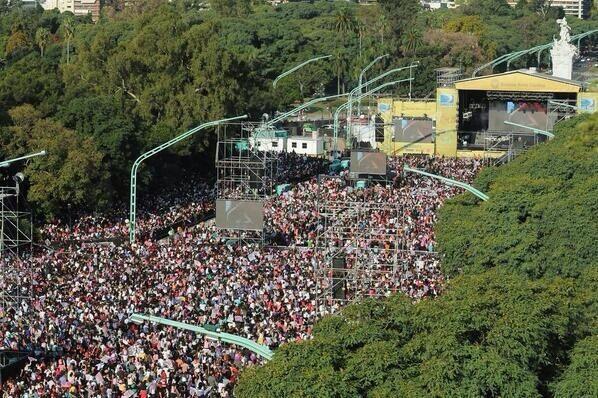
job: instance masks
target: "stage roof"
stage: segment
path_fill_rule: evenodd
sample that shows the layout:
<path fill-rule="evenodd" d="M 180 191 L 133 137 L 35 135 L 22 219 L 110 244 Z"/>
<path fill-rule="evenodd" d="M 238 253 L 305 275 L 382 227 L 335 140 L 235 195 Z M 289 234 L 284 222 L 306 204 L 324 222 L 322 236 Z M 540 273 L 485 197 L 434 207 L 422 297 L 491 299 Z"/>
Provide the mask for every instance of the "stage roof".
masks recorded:
<path fill-rule="evenodd" d="M 582 84 L 575 81 L 559 78 L 541 73 L 527 70 L 517 70 L 503 73 L 466 79 L 455 82 L 455 89 L 461 90 L 500 91 L 507 91 L 561 93 L 576 93 L 582 91 Z"/>

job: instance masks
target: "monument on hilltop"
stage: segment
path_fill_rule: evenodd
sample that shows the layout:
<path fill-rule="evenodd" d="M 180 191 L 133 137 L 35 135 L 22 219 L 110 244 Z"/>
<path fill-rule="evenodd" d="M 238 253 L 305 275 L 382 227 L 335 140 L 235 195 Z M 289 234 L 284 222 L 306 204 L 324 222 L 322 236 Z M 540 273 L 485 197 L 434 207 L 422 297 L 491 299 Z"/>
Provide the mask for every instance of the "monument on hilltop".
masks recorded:
<path fill-rule="evenodd" d="M 570 43 L 570 33 L 571 29 L 567 23 L 565 17 L 556 21 L 560 27 L 560 37 L 557 41 L 555 37 L 551 52 L 553 76 L 570 80 L 572 78 L 573 58 L 578 55 L 578 50 L 574 45 Z"/>

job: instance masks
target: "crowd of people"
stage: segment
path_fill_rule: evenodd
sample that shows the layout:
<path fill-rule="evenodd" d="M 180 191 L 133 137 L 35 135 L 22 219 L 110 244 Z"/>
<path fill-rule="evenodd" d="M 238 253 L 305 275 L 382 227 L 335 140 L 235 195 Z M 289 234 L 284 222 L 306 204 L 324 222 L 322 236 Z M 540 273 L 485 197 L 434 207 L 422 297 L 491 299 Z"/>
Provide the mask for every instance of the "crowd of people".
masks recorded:
<path fill-rule="evenodd" d="M 139 216 L 136 221 L 137 232 L 143 238 L 153 237 L 155 232 L 178 224 L 185 226 L 191 225 L 195 219 L 200 219 L 214 210 L 215 186 L 198 177 L 188 179 L 179 185 L 171 187 L 156 196 L 147 194 L 138 200 Z M 48 246 L 54 243 L 81 242 L 91 242 L 109 239 L 121 240 L 128 235 L 128 209 L 124 206 L 119 206 L 109 214 L 94 215 L 89 214 L 76 218 L 71 224 L 71 220 L 61 220 L 43 225 L 40 229 L 42 240 Z"/>
<path fill-rule="evenodd" d="M 285 180 L 298 182 L 289 190 L 266 200 L 267 227 L 282 247 L 246 242 L 229 243 L 211 222 L 194 225 L 182 224 L 170 238 L 155 240 L 149 232 L 212 209 L 215 193 L 213 187 L 200 183 L 170 202 L 162 197 L 152 211 L 140 214 L 141 238 L 136 244 L 98 242 L 109 237 L 126 236 L 127 226 L 124 217 L 87 217 L 76 220 L 72 227 L 60 223 L 42 227 L 44 239 L 54 243 L 69 242 L 57 248 L 43 248 L 19 265 L 35 269 L 32 278 L 21 281 L 33 299 L 0 310 L 0 349 L 53 353 L 59 358 L 44 359 L 32 354 L 19 376 L 2 384 L 3 397 L 230 397 L 240 369 L 263 362 L 257 354 L 237 346 L 222 343 L 190 332 L 149 322 L 138 324 L 128 319 L 133 313 L 144 313 L 236 334 L 273 348 L 287 342 L 309 339 L 316 319 L 332 309 L 325 298 L 327 265 L 331 252 L 345 250 L 348 268 L 362 266 L 361 281 L 350 281 L 344 287 L 347 299 L 402 292 L 416 300 L 439 293 L 443 283 L 435 250 L 434 226 L 438 206 L 461 190 L 418 175 L 398 173 L 404 163 L 465 182 L 471 181 L 481 166 L 479 161 L 409 156 L 389 159 L 392 179 L 358 189 L 345 172 L 333 177 L 306 178 L 307 173 L 321 173 L 323 162 L 295 155 L 283 162 Z M 370 204 L 366 212 L 342 217 L 347 222 L 357 222 L 335 230 L 331 224 L 321 222 L 324 208 L 347 208 L 348 203 Z"/>

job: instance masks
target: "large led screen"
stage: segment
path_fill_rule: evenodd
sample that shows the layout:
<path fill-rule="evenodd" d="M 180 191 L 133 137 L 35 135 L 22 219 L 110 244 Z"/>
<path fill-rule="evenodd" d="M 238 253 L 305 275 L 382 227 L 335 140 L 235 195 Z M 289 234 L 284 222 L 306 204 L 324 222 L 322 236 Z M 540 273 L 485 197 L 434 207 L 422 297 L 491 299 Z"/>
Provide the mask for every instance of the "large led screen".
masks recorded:
<path fill-rule="evenodd" d="M 238 230 L 248 230 L 261 231 L 264 227 L 264 208 L 263 201 L 231 200 L 216 200 L 216 225 L 218 228 Z"/>
<path fill-rule="evenodd" d="M 522 129 L 503 123 L 506 121 L 543 130 L 550 130 L 552 126 L 548 119 L 546 106 L 539 102 L 513 101 L 491 101 L 489 111 L 489 125 L 488 130 L 493 131 L 519 131 Z"/>
<path fill-rule="evenodd" d="M 350 172 L 359 174 L 386 175 L 386 166 L 387 160 L 385 154 L 380 152 L 356 151 L 352 151 L 351 153 Z"/>
<path fill-rule="evenodd" d="M 433 121 L 430 119 L 418 119 L 396 118 L 393 120 L 394 124 L 394 133 L 393 140 L 396 142 L 415 142 L 428 143 L 433 141 Z"/>

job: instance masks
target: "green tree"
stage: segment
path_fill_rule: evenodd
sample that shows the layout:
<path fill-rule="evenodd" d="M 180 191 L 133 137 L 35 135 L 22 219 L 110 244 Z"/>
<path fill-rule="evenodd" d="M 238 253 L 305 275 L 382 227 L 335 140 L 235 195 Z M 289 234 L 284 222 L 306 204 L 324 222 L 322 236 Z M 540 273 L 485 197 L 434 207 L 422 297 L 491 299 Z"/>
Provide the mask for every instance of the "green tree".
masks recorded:
<path fill-rule="evenodd" d="M 25 174 L 29 177 L 30 185 L 27 199 L 36 204 L 48 214 L 57 214 L 68 202 L 80 208 L 89 208 L 89 204 L 98 203 L 104 197 L 103 192 L 106 177 L 101 170 L 102 156 L 91 139 L 81 137 L 71 130 L 66 129 L 59 123 L 42 117 L 31 105 L 24 105 L 13 109 L 9 113 L 13 121 L 13 126 L 9 130 L 8 136 L 2 136 L 2 142 L 9 148 L 14 148 L 11 153 L 15 155 L 37 151 L 44 149 L 48 152 L 47 156 L 35 160 L 29 163 L 25 169 Z"/>
<path fill-rule="evenodd" d="M 351 9 L 347 8 L 342 8 L 335 13 L 334 20 L 334 28 L 337 33 L 345 35 L 356 31 L 357 25 L 354 14 Z"/>
<path fill-rule="evenodd" d="M 343 92 L 345 92 L 344 81 L 341 86 L 341 83 L 345 75 L 349 65 L 348 60 L 347 54 L 341 50 L 337 50 L 333 55 L 333 64 L 334 72 L 337 78 L 337 94 L 341 94 L 341 87 Z"/>
<path fill-rule="evenodd" d="M 584 118 L 579 118 L 559 125 L 556 129 L 557 137 L 548 143 L 536 146 L 523 156 L 503 167 L 486 169 L 478 179 L 477 185 L 491 196 L 492 201 L 480 206 L 472 206 L 471 196 L 460 197 L 447 203 L 440 212 L 440 222 L 437 229 L 439 245 L 445 256 L 443 263 L 445 271 L 450 274 L 455 274 L 461 270 L 468 273 L 476 272 L 493 267 L 504 267 L 531 277 L 566 275 L 576 277 L 591 265 L 598 256 L 598 250 L 591 237 L 598 235 L 598 224 L 593 221 L 597 211 L 594 198 L 598 196 L 597 171 L 598 157 L 596 131 L 598 124 L 598 113 Z"/>
<path fill-rule="evenodd" d="M 210 3 L 211 8 L 219 14 L 226 17 L 238 16 L 239 17 L 244 16 L 250 13 L 251 7 L 251 0 L 211 0 Z"/>
<path fill-rule="evenodd" d="M 411 56 L 422 46 L 423 42 L 423 37 L 420 31 L 414 28 L 412 28 L 405 32 L 402 42 L 402 47 L 403 51 L 407 56 Z"/>
<path fill-rule="evenodd" d="M 68 65 L 70 62 L 71 42 L 73 38 L 74 34 L 75 26 L 75 22 L 72 14 L 67 14 L 63 19 L 61 26 L 62 31 L 66 42 L 66 59 Z"/>
<path fill-rule="evenodd" d="M 398 45 L 396 49 L 398 52 L 404 34 L 412 29 L 417 28 L 417 22 L 422 8 L 418 0 L 379 0 L 380 7 L 391 23 L 390 24 L 393 38 Z"/>
<path fill-rule="evenodd" d="M 26 52 L 30 47 L 30 40 L 27 34 L 26 29 L 26 22 L 21 14 L 15 15 L 15 20 L 11 23 L 10 34 L 6 41 L 5 48 L 5 52 L 8 57 L 16 55 L 14 54 L 22 53 Z"/>
<path fill-rule="evenodd" d="M 137 132 L 136 120 L 131 120 L 130 116 L 124 113 L 118 100 L 111 96 L 100 96 L 94 97 L 89 96 L 81 98 L 75 98 L 62 108 L 59 114 L 60 120 L 65 127 L 74 131 L 82 137 L 92 139 L 99 151 L 103 154 L 102 171 L 110 175 L 111 184 L 106 193 L 108 197 L 114 197 L 118 191 L 124 191 L 128 186 L 129 181 L 122 177 L 129 174 L 131 164 L 139 146 Z"/>
<path fill-rule="evenodd" d="M 290 396 L 314 397 L 327 396 L 502 396 L 537 397 L 550 381 L 549 367 L 566 363 L 566 351 L 571 345 L 571 336 L 580 322 L 587 322 L 581 303 L 562 305 L 573 302 L 581 290 L 573 280 L 558 278 L 554 280 L 530 281 L 497 268 L 478 275 L 460 277 L 451 282 L 450 290 L 436 300 L 425 300 L 413 305 L 404 297 L 396 296 L 384 301 L 369 300 L 346 308 L 338 315 L 322 319 L 315 327 L 313 341 L 288 344 L 276 351 L 273 360 L 261 368 L 253 368 L 243 372 L 234 394 L 239 397 L 260 396 L 267 397 Z"/>
<path fill-rule="evenodd" d="M 44 55 L 44 51 L 48 44 L 50 39 L 50 32 L 47 28 L 41 27 L 37 29 L 35 36 L 35 40 L 38 47 L 40 50 L 40 54 L 42 58 Z"/>
<path fill-rule="evenodd" d="M 570 363 L 553 387 L 553 392 L 555 397 L 591 397 L 598 396 L 598 349 L 598 335 L 593 335 L 582 340 L 577 343 L 572 351 Z"/>

